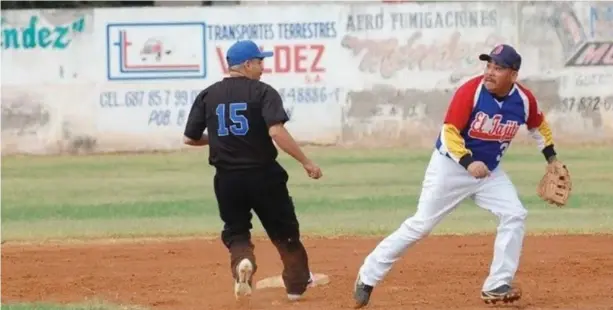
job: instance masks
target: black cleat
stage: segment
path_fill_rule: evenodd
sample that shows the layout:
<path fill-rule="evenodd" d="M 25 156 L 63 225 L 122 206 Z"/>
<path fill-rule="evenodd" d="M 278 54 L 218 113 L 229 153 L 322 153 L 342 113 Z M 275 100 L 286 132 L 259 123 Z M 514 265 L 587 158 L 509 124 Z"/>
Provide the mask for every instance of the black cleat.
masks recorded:
<path fill-rule="evenodd" d="M 370 297 L 373 290 L 373 286 L 367 285 L 361 282 L 359 275 L 358 276 L 355 283 L 354 292 L 355 308 L 361 308 L 365 306 L 369 303 Z"/>
<path fill-rule="evenodd" d="M 497 302 L 510 303 L 514 302 L 520 299 L 522 295 L 520 289 L 515 289 L 510 286 L 505 284 L 493 290 L 481 292 L 481 299 L 487 304 L 496 304 Z"/>

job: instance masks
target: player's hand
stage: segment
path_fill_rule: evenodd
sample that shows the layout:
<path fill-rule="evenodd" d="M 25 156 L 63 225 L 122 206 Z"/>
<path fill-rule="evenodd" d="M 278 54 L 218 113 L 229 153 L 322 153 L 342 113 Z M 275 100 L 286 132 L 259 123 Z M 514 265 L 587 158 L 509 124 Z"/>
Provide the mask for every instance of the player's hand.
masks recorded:
<path fill-rule="evenodd" d="M 468 167 L 468 172 L 474 177 L 479 179 L 484 178 L 490 175 L 490 172 L 487 166 L 481 161 L 473 161 Z"/>
<path fill-rule="evenodd" d="M 308 176 L 313 179 L 318 179 L 322 177 L 322 172 L 319 166 L 318 166 L 314 163 L 310 161 L 306 162 L 308 163 L 303 164 L 303 167 L 307 173 Z"/>

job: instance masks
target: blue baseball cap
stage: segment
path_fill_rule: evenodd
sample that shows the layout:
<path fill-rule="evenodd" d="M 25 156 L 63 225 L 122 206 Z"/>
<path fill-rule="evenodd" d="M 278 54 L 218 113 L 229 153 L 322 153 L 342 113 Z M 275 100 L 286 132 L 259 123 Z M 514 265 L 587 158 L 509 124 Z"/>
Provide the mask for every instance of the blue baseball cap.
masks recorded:
<path fill-rule="evenodd" d="M 228 50 L 226 54 L 226 59 L 228 63 L 228 66 L 233 66 L 241 64 L 249 60 L 259 58 L 264 58 L 273 56 L 273 52 L 269 51 L 267 52 L 261 51 L 257 45 L 253 41 L 249 40 L 244 40 L 242 41 L 238 41 L 231 46 Z"/>
<path fill-rule="evenodd" d="M 496 46 L 489 54 L 482 54 L 478 56 L 481 61 L 491 61 L 495 63 L 500 66 L 514 70 L 520 70 L 522 60 L 521 57 L 513 47 L 505 44 L 501 44 Z"/>

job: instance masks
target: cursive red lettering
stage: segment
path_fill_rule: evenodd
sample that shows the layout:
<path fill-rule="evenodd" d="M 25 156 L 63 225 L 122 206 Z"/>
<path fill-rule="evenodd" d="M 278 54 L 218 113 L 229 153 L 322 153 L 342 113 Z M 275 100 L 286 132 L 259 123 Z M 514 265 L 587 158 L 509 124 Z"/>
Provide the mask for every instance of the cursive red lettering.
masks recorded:
<path fill-rule="evenodd" d="M 354 56 L 362 54 L 358 69 L 363 72 L 374 73 L 378 72 L 383 78 L 392 78 L 401 69 L 418 70 L 452 71 L 453 76 L 466 76 L 475 74 L 482 69 L 483 63 L 474 60 L 474 55 L 489 49 L 494 45 L 505 40 L 504 38 L 494 33 L 490 34 L 485 40 L 463 42 L 461 32 L 455 32 L 443 41 L 435 41 L 431 43 L 420 43 L 423 35 L 421 31 L 412 32 L 410 37 L 401 41 L 396 38 L 376 39 L 363 39 L 349 35 L 342 38 L 341 45 L 352 52 Z M 400 42 L 407 42 L 402 46 Z"/>
<path fill-rule="evenodd" d="M 501 120 L 502 116 L 498 115 L 496 115 L 491 119 L 492 123 L 492 126 L 489 131 L 489 134 L 499 136 L 502 134 L 502 130 L 504 126 L 500 125 Z"/>
<path fill-rule="evenodd" d="M 478 112 L 475 116 L 475 118 L 473 122 L 472 121 L 471 129 L 478 132 L 482 131 L 482 129 L 485 123 L 485 121 L 488 116 L 484 113 L 482 112 Z"/>
<path fill-rule="evenodd" d="M 471 137 L 488 141 L 508 141 L 512 140 L 519 130 L 519 125 L 517 121 L 509 121 L 505 123 L 502 122 L 502 115 L 497 114 L 490 118 L 485 112 L 478 112 L 475 116 L 468 133 Z"/>

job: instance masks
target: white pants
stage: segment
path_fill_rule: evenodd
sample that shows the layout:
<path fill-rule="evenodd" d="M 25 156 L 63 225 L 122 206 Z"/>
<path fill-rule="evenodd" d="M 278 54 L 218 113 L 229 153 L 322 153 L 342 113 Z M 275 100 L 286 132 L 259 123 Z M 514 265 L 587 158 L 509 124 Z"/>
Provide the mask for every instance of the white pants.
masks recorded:
<path fill-rule="evenodd" d="M 429 234 L 438 223 L 461 203 L 465 198 L 470 197 L 478 206 L 491 212 L 498 217 L 499 223 L 495 240 L 494 252 L 489 274 L 482 287 L 483 291 L 492 290 L 504 284 L 510 284 L 517 270 L 521 253 L 524 234 L 524 223 L 527 213 L 519 199 L 515 187 L 502 169 L 496 168 L 486 179 L 477 179 L 471 176 L 462 166 L 435 150 L 432 156 L 426 171 L 416 213 L 405 220 L 397 230 L 380 242 L 374 250 L 368 255 L 359 271 L 359 275 L 362 282 L 367 285 L 376 286 L 392 268 L 393 263 L 397 260 L 416 242 Z"/>

